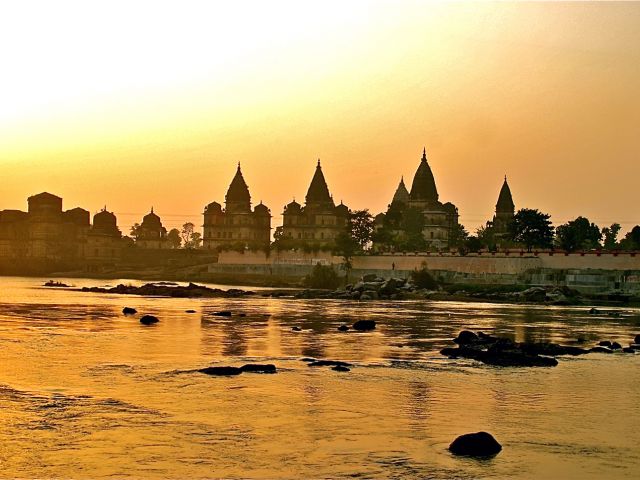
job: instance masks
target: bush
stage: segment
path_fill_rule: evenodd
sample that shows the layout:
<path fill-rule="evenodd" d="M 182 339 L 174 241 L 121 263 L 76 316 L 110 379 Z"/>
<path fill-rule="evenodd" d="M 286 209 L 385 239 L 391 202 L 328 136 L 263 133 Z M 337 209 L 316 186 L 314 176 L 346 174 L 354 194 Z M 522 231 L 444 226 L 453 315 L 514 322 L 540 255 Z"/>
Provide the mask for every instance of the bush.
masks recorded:
<path fill-rule="evenodd" d="M 425 267 L 424 267 L 419 270 L 416 270 L 411 273 L 411 278 L 413 283 L 417 288 L 433 290 L 438 288 L 438 283 Z"/>
<path fill-rule="evenodd" d="M 331 266 L 324 266 L 319 263 L 313 267 L 312 272 L 304 278 L 304 285 L 311 288 L 328 289 L 334 289 L 341 283 L 337 273 L 335 271 Z"/>

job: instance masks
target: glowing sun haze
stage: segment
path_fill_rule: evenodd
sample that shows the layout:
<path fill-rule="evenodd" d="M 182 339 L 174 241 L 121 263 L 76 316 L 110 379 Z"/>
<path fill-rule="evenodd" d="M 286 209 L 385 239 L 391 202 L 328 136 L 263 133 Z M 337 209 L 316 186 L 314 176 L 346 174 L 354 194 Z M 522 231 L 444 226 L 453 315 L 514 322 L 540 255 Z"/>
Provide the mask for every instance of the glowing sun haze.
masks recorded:
<path fill-rule="evenodd" d="M 402 174 L 410 183 L 425 145 L 442 201 L 458 205 L 462 222 L 470 231 L 491 218 L 503 176 L 507 173 L 517 207 L 532 207 L 551 213 L 556 225 L 582 214 L 603 226 L 618 221 L 625 231 L 640 223 L 637 190 L 640 173 L 640 3 L 491 3 L 235 1 L 231 2 L 25 2 L 4 2 L 0 7 L 0 165 L 3 179 L 0 208 L 26 208 L 26 196 L 46 190 L 64 197 L 64 208 L 79 206 L 95 211 L 105 205 L 116 213 L 124 233 L 153 205 L 169 228 L 191 220 L 199 226 L 204 205 L 214 200 L 221 202 L 239 160 L 255 204 L 262 200 L 272 209 L 274 227 L 281 223 L 282 206 L 294 197 L 302 201 L 319 156 L 333 197 L 355 209 L 385 210 Z"/>

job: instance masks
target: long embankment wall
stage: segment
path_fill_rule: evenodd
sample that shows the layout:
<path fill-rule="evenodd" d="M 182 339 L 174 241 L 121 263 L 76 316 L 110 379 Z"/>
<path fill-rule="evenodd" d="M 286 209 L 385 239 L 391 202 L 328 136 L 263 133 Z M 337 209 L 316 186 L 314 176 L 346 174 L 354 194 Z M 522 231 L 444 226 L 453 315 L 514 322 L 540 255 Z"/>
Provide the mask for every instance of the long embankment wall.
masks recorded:
<path fill-rule="evenodd" d="M 565 285 L 585 291 L 601 291 L 614 290 L 640 292 L 640 252 L 590 252 L 569 254 L 554 252 L 513 252 L 507 252 L 460 255 L 447 253 L 391 254 L 357 256 L 352 259 L 352 277 L 368 273 L 375 273 L 384 277 L 406 277 L 414 270 L 426 267 L 442 280 L 450 283 L 497 284 Z M 209 274 L 241 275 L 246 274 L 272 276 L 302 277 L 310 272 L 312 267 L 318 263 L 340 268 L 342 258 L 323 252 L 314 253 L 292 252 L 272 252 L 268 255 L 262 252 L 224 252 L 219 255 L 218 263 L 209 265 Z"/>

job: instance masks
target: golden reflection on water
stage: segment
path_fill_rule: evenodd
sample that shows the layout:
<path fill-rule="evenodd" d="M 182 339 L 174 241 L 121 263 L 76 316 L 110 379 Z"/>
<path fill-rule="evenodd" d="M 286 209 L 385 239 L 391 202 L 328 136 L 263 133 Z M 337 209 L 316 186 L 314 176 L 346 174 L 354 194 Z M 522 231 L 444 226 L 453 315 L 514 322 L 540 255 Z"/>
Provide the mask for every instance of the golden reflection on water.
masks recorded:
<path fill-rule="evenodd" d="M 0 307 L 0 475 L 6 477 L 273 477 L 306 478 L 351 476 L 378 477 L 600 478 L 604 475 L 631 476 L 640 464 L 639 356 L 599 355 L 562 359 L 554 369 L 497 369 L 466 361 L 450 361 L 437 353 L 462 328 L 500 333 L 521 340 L 588 341 L 605 338 L 627 343 L 638 330 L 638 311 L 630 311 L 618 319 L 596 318 L 579 309 L 423 302 L 369 303 L 275 299 L 164 299 L 104 295 L 38 288 L 39 279 L 1 278 L 2 295 Z M 458 434 L 479 430 L 491 431 L 506 448 L 494 459 L 481 462 L 451 457 L 445 447 Z M 193 371 L 211 364 L 240 365 L 249 361 L 276 363 L 280 371 L 275 375 L 244 374 L 229 378 L 213 378 Z M 344 360 L 356 364 L 349 374 L 309 367 L 298 359 L 306 356 Z M 361 334 L 337 332 L 337 325 L 371 317 L 379 323 L 375 332 Z M 159 316 L 161 323 L 146 328 L 120 312 L 125 304 Z M 213 314 L 224 308 L 247 316 L 220 317 Z M 69 280 L 80 285 L 98 285 L 96 280 Z"/>

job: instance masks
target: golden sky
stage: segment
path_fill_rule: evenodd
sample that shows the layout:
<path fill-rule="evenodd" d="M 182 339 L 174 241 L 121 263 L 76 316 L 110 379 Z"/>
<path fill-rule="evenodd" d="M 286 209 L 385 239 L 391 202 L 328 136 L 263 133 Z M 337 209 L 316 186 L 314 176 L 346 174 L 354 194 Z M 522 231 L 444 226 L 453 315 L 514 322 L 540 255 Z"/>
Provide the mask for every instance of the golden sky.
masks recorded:
<path fill-rule="evenodd" d="M 637 194 L 640 175 L 640 3 L 496 3 L 232 1 L 2 2 L 0 21 L 0 208 L 26 208 L 26 196 L 46 190 L 64 197 L 64 208 L 81 206 L 94 212 L 105 205 L 116 213 L 124 232 L 152 206 L 169 228 L 190 220 L 199 225 L 204 204 L 222 200 L 239 160 L 255 204 L 262 200 L 272 209 L 274 227 L 281 223 L 282 206 L 293 198 L 303 199 L 319 156 L 334 200 L 377 213 L 386 208 L 402 174 L 409 185 L 425 145 L 441 198 L 458 206 L 463 224 L 471 231 L 491 217 L 504 174 L 508 175 L 516 206 L 535 208 L 551 213 L 556 225 L 582 214 L 603 226 L 618 221 L 625 230 L 640 222 Z"/>

